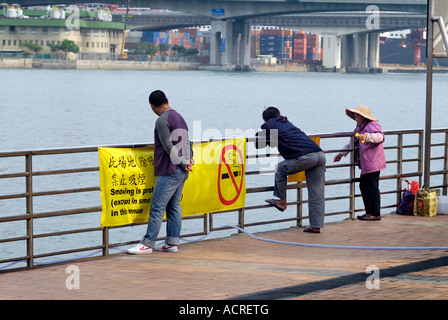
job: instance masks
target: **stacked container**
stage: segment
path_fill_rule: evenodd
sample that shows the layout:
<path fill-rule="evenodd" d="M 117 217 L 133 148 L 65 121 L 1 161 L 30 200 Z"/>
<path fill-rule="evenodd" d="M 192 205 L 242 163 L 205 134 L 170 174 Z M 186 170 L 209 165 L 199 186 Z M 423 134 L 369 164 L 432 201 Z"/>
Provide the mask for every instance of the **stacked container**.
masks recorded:
<path fill-rule="evenodd" d="M 263 29 L 261 32 L 260 41 L 260 55 L 271 55 L 279 59 L 284 60 L 292 60 L 292 38 L 293 30 L 285 30 L 275 29 L 271 30 L 267 29 Z"/>
<path fill-rule="evenodd" d="M 316 34 L 308 34 L 306 35 L 307 39 L 307 49 L 306 58 L 310 60 L 314 60 L 318 59 L 319 41 L 319 36 Z"/>
<path fill-rule="evenodd" d="M 293 61 L 299 63 L 304 63 L 302 62 L 306 59 L 307 45 L 307 38 L 304 32 L 303 32 L 297 31 L 299 32 L 294 33 L 293 40 Z"/>
<path fill-rule="evenodd" d="M 142 33 L 142 42 L 151 42 L 156 44 L 165 43 L 169 43 L 169 34 L 166 32 L 150 32 L 146 31 Z"/>
<path fill-rule="evenodd" d="M 169 34 L 170 44 L 175 45 L 179 45 L 183 46 L 187 49 L 191 49 L 191 44 L 190 42 L 191 36 L 190 32 L 181 32 L 181 30 L 177 31 L 170 31 Z"/>

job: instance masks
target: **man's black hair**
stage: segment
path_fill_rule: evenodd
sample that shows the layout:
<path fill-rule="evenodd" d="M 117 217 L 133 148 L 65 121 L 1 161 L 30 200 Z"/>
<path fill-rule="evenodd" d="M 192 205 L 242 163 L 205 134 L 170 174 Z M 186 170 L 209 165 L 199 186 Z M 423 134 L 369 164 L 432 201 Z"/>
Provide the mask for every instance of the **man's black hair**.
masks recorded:
<path fill-rule="evenodd" d="M 168 102 L 168 101 L 165 94 L 160 90 L 156 90 L 152 92 L 149 97 L 149 103 L 155 106 L 155 107 L 159 107 L 164 104 L 167 104 Z"/>
<path fill-rule="evenodd" d="M 262 116 L 264 121 L 268 121 L 270 119 L 279 117 L 281 115 L 279 110 L 277 108 L 273 107 L 267 107 L 263 112 Z"/>

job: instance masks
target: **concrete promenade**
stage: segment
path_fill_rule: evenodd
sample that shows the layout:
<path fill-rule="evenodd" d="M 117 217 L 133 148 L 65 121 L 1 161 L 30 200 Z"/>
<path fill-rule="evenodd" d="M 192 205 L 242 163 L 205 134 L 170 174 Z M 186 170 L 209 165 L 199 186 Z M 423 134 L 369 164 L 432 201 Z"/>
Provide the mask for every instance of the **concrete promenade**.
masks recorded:
<path fill-rule="evenodd" d="M 243 234 L 223 239 L 209 240 L 181 245 L 178 253 L 155 252 L 151 254 L 138 256 L 119 253 L 106 257 L 36 268 L 31 270 L 4 273 L 0 274 L 0 300 L 145 300 L 213 300 L 236 299 L 275 300 L 448 300 L 448 250 L 376 250 L 321 248 L 268 242 Z M 297 243 L 349 246 L 408 247 L 448 247 L 448 215 L 429 217 L 401 216 L 392 214 L 383 216 L 381 221 L 368 222 L 360 221 L 345 221 L 326 225 L 321 234 L 308 234 L 297 228 L 263 233 L 255 235 L 261 238 Z M 79 289 L 67 289 L 71 273 L 66 273 L 68 265 L 79 267 Z M 367 266 L 376 266 L 379 271 L 379 282 L 367 281 L 375 273 L 366 273 Z"/>

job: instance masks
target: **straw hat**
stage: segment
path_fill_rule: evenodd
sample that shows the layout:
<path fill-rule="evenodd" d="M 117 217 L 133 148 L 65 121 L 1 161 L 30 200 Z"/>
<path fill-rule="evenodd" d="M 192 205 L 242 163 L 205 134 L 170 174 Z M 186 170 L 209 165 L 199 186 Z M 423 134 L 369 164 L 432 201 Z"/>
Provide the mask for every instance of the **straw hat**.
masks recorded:
<path fill-rule="evenodd" d="M 355 113 L 369 120 L 376 121 L 378 121 L 379 120 L 372 116 L 370 109 L 366 106 L 362 105 L 358 105 L 356 108 L 352 109 L 346 109 L 346 113 L 350 118 L 355 119 L 354 116 Z"/>

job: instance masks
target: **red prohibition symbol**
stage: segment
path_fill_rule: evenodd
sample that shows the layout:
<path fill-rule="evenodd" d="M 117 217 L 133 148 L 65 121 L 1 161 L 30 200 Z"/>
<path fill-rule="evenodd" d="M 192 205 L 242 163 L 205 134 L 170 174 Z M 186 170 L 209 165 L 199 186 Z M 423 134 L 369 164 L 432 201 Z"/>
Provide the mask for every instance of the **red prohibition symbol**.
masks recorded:
<path fill-rule="evenodd" d="M 231 205 L 236 202 L 239 197 L 241 193 L 243 184 L 244 168 L 244 162 L 242 154 L 240 150 L 234 145 L 226 145 L 222 150 L 218 170 L 218 193 L 220 201 L 225 205 Z M 241 161 L 242 170 L 241 173 L 241 177 L 240 182 L 238 186 L 234 173 L 232 171 L 230 166 L 225 159 L 225 153 L 232 149 L 238 154 Z M 225 199 L 222 193 L 221 187 L 222 177 L 221 173 L 222 169 L 223 162 L 227 169 L 228 175 L 231 180 L 236 192 L 236 196 L 229 200 Z"/>

